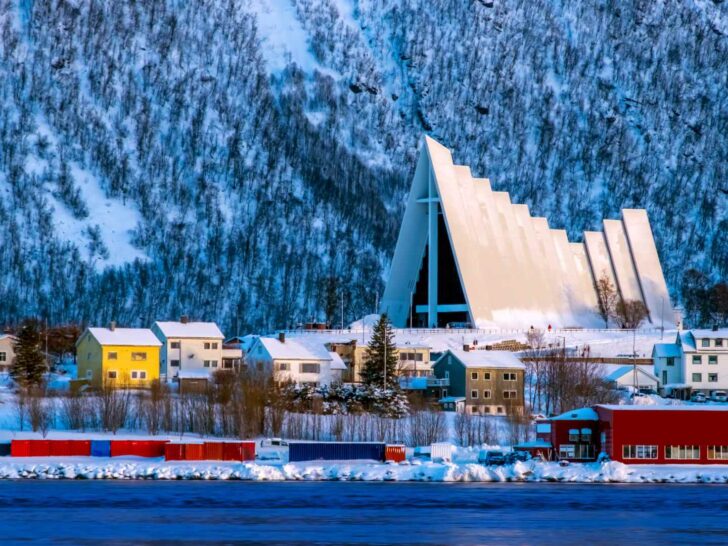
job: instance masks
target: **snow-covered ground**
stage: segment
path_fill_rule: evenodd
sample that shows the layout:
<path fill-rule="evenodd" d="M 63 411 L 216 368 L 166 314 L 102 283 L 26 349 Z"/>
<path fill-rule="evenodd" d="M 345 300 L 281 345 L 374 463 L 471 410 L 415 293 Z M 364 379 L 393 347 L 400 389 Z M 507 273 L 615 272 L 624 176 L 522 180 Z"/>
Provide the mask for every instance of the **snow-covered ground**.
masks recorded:
<path fill-rule="evenodd" d="M 270 481 L 371 481 L 446 482 L 555 482 L 580 483 L 728 483 L 728 465 L 641 465 L 629 466 L 618 462 L 574 464 L 563 466 L 550 462 L 528 462 L 499 467 L 488 467 L 475 463 L 437 463 L 416 460 L 404 463 L 388 463 L 345 461 L 334 462 L 280 463 L 167 462 L 157 459 L 144 459 L 129 457 L 106 459 L 78 458 L 5 458 L 0 463 L 0 479 L 141 479 L 174 480 L 182 479 Z"/>

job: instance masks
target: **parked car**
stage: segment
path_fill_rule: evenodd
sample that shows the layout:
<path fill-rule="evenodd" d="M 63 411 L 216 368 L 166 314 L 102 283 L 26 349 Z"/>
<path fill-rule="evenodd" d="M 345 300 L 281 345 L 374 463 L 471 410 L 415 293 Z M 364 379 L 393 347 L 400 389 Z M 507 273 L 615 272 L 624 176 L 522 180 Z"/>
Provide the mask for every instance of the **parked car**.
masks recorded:
<path fill-rule="evenodd" d="M 478 460 L 479 462 L 488 466 L 498 466 L 506 464 L 506 459 L 504 453 L 501 451 L 495 451 L 489 450 L 484 454 L 481 452 Z"/>
<path fill-rule="evenodd" d="M 529 453 L 525 451 L 513 451 L 505 454 L 505 460 L 506 464 L 513 464 L 518 461 L 525 462 L 531 458 Z"/>
<path fill-rule="evenodd" d="M 698 403 L 702 403 L 706 402 L 707 399 L 704 393 L 700 392 L 695 392 L 697 393 L 693 393 L 690 399 L 693 402 Z"/>
<path fill-rule="evenodd" d="M 724 402 L 728 401 L 728 394 L 724 391 L 713 391 L 711 398 L 712 401 L 719 402 Z"/>
<path fill-rule="evenodd" d="M 652 388 L 648 387 L 641 387 L 640 389 L 639 387 L 639 392 L 645 395 L 656 395 L 658 394 L 656 390 Z"/>

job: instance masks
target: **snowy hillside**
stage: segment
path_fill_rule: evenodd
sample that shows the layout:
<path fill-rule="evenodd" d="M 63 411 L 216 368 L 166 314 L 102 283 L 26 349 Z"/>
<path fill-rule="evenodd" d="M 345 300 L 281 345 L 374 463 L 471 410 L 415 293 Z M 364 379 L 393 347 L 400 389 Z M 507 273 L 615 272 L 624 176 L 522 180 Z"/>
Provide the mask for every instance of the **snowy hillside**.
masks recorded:
<path fill-rule="evenodd" d="M 226 332 L 288 325 L 312 318 L 339 318 L 342 289 L 346 322 L 373 309 L 392 252 L 420 139 L 427 132 L 454 150 L 455 159 L 485 177 L 574 238 L 624 207 L 647 207 L 673 296 L 687 267 L 695 267 L 715 280 L 728 277 L 728 94 L 728 4 L 715 1 L 658 2 L 589 0 L 577 4 L 542 0 L 280 0 L 115 2 L 0 0 L 0 324 L 34 313 L 54 321 L 77 320 L 141 325 L 183 313 L 220 322 Z"/>

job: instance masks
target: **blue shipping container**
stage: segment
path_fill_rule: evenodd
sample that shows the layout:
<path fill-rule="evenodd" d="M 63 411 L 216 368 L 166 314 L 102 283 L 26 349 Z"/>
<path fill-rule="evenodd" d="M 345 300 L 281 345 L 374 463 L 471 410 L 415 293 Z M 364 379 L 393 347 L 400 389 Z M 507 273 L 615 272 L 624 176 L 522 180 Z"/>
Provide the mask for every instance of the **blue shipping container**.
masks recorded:
<path fill-rule="evenodd" d="M 111 449 L 109 440 L 91 440 L 91 456 L 96 457 L 107 457 L 107 458 L 111 456 Z"/>
<path fill-rule="evenodd" d="M 288 442 L 289 448 L 289 461 L 293 462 L 298 461 L 329 460 L 372 460 L 383 461 L 385 456 L 385 443 L 361 443 L 327 442 Z"/>
<path fill-rule="evenodd" d="M 10 445 L 12 444 L 8 443 L 1 443 L 0 446 L 0 456 L 10 456 L 11 452 Z"/>

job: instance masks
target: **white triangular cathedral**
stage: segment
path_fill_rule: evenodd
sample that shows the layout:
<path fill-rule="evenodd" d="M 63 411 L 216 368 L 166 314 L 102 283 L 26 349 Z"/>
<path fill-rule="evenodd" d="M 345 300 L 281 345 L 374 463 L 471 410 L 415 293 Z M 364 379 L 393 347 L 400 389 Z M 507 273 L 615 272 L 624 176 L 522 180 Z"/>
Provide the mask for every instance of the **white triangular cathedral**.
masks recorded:
<path fill-rule="evenodd" d="M 511 203 L 509 193 L 492 190 L 488 179 L 473 178 L 468 166 L 454 165 L 450 151 L 431 138 L 426 138 L 419 158 L 398 239 L 380 311 L 387 313 L 395 326 L 441 327 L 453 323 L 469 323 L 481 328 L 576 327 L 603 327 L 597 312 L 596 280 L 606 272 L 624 300 L 642 300 L 649 311 L 649 321 L 656 326 L 673 327 L 674 315 L 646 211 L 642 209 L 623 209 L 621 220 L 604 220 L 604 232 L 584 232 L 584 243 L 569 243 L 565 230 L 550 229 L 546 218 L 531 217 L 527 206 Z"/>

